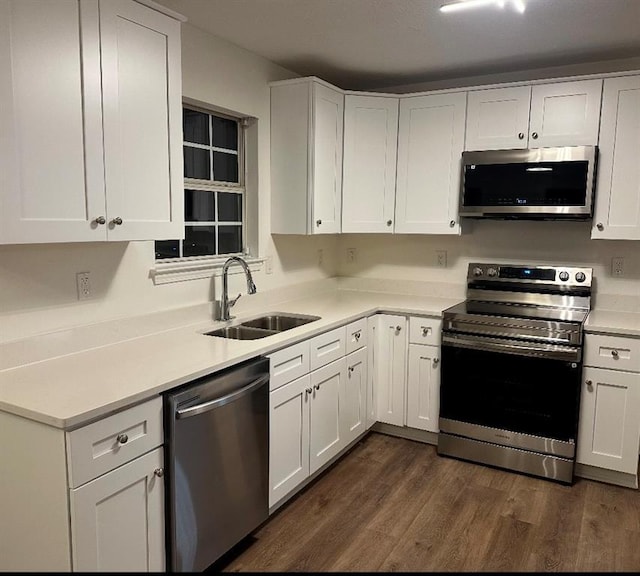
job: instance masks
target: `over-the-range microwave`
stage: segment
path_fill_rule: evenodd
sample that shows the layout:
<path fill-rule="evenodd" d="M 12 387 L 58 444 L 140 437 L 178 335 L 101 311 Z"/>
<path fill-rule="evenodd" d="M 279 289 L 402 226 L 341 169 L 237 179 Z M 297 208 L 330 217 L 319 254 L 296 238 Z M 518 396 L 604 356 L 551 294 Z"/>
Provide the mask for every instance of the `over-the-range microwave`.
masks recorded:
<path fill-rule="evenodd" d="M 597 155 L 597 146 L 573 146 L 542 148 L 463 152 L 459 213 L 462 217 L 506 219 L 589 219 L 592 215 Z"/>

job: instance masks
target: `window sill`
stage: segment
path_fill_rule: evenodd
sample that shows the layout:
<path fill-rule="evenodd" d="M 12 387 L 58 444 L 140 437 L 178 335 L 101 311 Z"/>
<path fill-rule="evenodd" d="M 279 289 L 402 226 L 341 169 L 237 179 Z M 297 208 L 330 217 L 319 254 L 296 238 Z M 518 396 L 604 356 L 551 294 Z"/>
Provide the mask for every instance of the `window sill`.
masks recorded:
<path fill-rule="evenodd" d="M 168 262 L 156 262 L 155 267 L 151 269 L 150 275 L 155 285 L 159 285 L 185 281 L 216 277 L 222 275 L 222 269 L 227 258 L 222 259 L 209 259 L 187 260 Z M 247 257 L 243 257 L 252 273 L 260 270 L 264 262 L 264 258 Z M 233 266 L 229 268 L 229 274 L 237 274 L 243 270 L 238 266 Z"/>

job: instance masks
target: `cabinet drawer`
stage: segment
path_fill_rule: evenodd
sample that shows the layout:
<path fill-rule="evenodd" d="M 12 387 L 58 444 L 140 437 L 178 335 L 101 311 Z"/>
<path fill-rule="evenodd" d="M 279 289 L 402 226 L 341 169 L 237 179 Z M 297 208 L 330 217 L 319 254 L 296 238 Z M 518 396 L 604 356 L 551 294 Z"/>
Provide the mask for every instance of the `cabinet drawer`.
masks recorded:
<path fill-rule="evenodd" d="M 315 370 L 345 355 L 346 349 L 346 325 L 339 328 L 315 337 L 310 340 L 310 366 L 311 370 Z"/>
<path fill-rule="evenodd" d="M 366 317 L 362 319 L 358 320 L 351 323 L 346 326 L 346 354 L 349 354 L 367 345 L 367 322 Z"/>
<path fill-rule="evenodd" d="M 278 351 L 268 356 L 270 360 L 270 390 L 273 390 L 309 372 L 310 368 L 309 340 L 307 340 Z"/>
<path fill-rule="evenodd" d="M 440 345 L 441 333 L 441 318 L 411 317 L 409 323 L 409 342 L 413 344 Z"/>
<path fill-rule="evenodd" d="M 162 407 L 162 398 L 158 396 L 152 400 L 113 415 L 66 434 L 69 480 L 70 487 L 75 488 L 163 444 Z"/>
<path fill-rule="evenodd" d="M 585 359 L 584 364 L 587 366 L 599 367 L 632 372 L 640 372 L 640 339 L 636 339 L 623 337 L 591 334 L 587 334 L 585 338 Z"/>

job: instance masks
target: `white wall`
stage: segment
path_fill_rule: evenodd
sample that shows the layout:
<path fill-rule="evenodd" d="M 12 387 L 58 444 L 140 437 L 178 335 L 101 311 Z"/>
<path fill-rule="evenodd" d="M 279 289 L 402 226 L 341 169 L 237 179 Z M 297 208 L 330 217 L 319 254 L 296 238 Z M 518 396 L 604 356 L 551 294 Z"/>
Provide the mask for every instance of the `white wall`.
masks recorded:
<path fill-rule="evenodd" d="M 0 246 L 0 342 L 88 323 L 211 301 L 220 289 L 207 279 L 155 286 L 148 274 L 154 264 L 154 242 L 130 242 Z M 260 253 L 273 256 L 273 274 L 267 275 L 262 271 L 255 274 L 255 282 L 259 291 L 336 275 L 334 258 L 336 237 L 277 237 L 273 240 L 270 235 L 269 106 L 268 82 L 293 77 L 293 73 L 236 46 L 214 37 L 187 23 L 183 25 L 183 94 L 187 97 L 258 118 L 258 162 Z M 75 277 L 78 271 L 91 271 L 93 298 L 82 302 L 77 301 Z M 240 275 L 232 277 L 231 288 L 245 291 Z M 317 266 L 318 251 L 323 248 L 323 266 Z"/>
<path fill-rule="evenodd" d="M 627 307 L 630 300 L 640 300 L 640 242 L 590 240 L 590 223 L 551 221 L 487 221 L 465 221 L 465 233 L 460 236 L 435 235 L 431 236 L 408 235 L 354 234 L 342 235 L 339 242 L 339 275 L 405 280 L 420 280 L 464 285 L 469 261 L 485 262 L 587 266 L 594 268 L 596 297 L 594 304 L 598 304 L 598 296 L 605 295 L 600 301 L 609 308 L 614 302 Z M 611 273 L 611 258 L 621 256 L 625 258 L 625 273 L 623 278 L 614 278 Z M 447 250 L 447 268 L 437 268 L 436 250 Z M 346 255 L 347 248 L 356 248 L 356 263 L 347 263 Z"/>

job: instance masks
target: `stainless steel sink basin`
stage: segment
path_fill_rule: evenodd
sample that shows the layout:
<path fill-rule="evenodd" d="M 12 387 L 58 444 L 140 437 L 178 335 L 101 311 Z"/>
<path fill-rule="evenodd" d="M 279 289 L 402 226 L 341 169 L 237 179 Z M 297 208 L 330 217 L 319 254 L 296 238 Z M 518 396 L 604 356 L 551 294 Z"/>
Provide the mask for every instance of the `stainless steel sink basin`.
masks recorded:
<path fill-rule="evenodd" d="M 226 338 L 242 340 L 248 340 L 259 339 L 285 331 L 320 319 L 320 316 L 282 314 L 278 313 L 274 313 L 268 315 L 249 320 L 236 325 L 221 328 L 205 333 L 205 335 Z"/>
<path fill-rule="evenodd" d="M 250 340 L 262 338 L 279 333 L 275 330 L 267 330 L 239 325 L 237 326 L 229 326 L 205 333 L 206 335 L 241 340 Z"/>
<path fill-rule="evenodd" d="M 279 332 L 291 329 L 321 319 L 317 316 L 299 315 L 272 314 L 241 323 L 241 326 L 271 330 Z"/>

